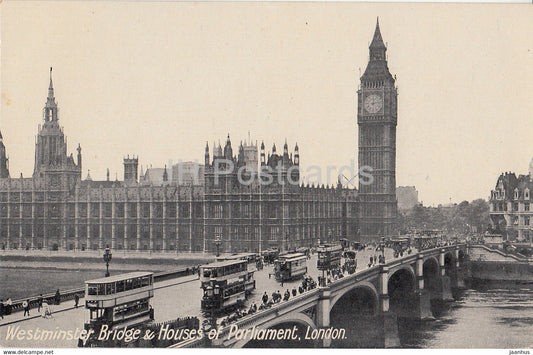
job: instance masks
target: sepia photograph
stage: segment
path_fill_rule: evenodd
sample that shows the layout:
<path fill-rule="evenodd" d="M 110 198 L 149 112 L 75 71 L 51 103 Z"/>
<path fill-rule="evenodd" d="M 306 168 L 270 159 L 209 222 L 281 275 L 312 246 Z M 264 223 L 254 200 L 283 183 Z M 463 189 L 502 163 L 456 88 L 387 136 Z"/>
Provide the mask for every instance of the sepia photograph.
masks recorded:
<path fill-rule="evenodd" d="M 533 9 L 532 3 L 458 3 L 279 1 L 87 1 L 5 0 L 0 2 L 0 347 L 4 354 L 44 355 L 72 351 L 108 352 L 123 348 L 160 352 L 164 349 L 257 349 L 288 348 L 343 349 L 467 349 L 474 352 L 496 349 L 511 354 L 528 355 L 533 344 Z"/>

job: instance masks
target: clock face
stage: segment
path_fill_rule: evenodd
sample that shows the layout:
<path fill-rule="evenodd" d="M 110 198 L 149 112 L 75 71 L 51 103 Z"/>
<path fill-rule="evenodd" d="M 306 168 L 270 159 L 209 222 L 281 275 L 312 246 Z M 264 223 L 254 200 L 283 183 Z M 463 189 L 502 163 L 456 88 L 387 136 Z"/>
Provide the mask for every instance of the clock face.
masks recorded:
<path fill-rule="evenodd" d="M 377 95 L 373 94 L 372 94 L 365 99 L 364 104 L 364 108 L 365 108 L 367 112 L 372 113 L 372 114 L 378 112 L 382 107 L 383 103 L 381 97 Z"/>

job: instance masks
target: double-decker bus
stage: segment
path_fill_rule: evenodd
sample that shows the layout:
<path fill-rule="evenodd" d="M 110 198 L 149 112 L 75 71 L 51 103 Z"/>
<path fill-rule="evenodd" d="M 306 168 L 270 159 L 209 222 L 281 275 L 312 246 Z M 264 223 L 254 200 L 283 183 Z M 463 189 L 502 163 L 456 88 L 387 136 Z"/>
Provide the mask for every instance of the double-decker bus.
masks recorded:
<path fill-rule="evenodd" d="M 318 258 L 317 262 L 317 266 L 318 270 L 330 270 L 339 268 L 341 264 L 341 260 L 342 254 L 343 249 L 341 245 L 337 244 L 325 244 L 317 247 Z"/>
<path fill-rule="evenodd" d="M 244 302 L 246 298 L 255 288 L 255 283 L 254 276 L 255 268 L 249 268 L 248 260 L 228 260 L 200 266 L 200 280 L 203 291 L 203 296 L 201 302 L 201 307 L 203 311 L 214 313 L 221 311 L 228 308 L 240 307 Z"/>
<path fill-rule="evenodd" d="M 300 247 L 295 250 L 296 253 L 300 253 L 306 255 L 307 258 L 310 258 L 310 254 L 311 252 L 310 248 L 306 247 Z"/>
<path fill-rule="evenodd" d="M 262 255 L 265 263 L 267 264 L 271 264 L 272 263 L 276 260 L 280 253 L 279 250 L 275 248 L 271 248 L 264 251 L 263 251 Z"/>
<path fill-rule="evenodd" d="M 262 263 L 261 259 L 259 255 L 255 253 L 238 253 L 240 254 L 235 254 L 227 256 L 221 256 L 216 258 L 216 262 L 232 260 L 230 261 L 237 260 L 245 260 L 251 265 L 259 270 L 261 270 L 263 266 Z"/>
<path fill-rule="evenodd" d="M 153 272 L 132 272 L 124 274 L 87 281 L 85 283 L 85 307 L 87 311 L 87 315 L 85 325 L 85 329 L 93 329 L 97 335 L 103 325 L 107 325 L 111 329 L 128 326 L 132 326 L 147 323 L 153 320 L 153 311 L 150 305 L 150 300 L 153 296 Z"/>
<path fill-rule="evenodd" d="M 305 254 L 299 253 L 293 253 L 289 254 L 281 255 L 274 261 L 274 270 L 276 279 L 283 281 L 294 279 L 301 277 L 307 273 L 307 266 L 306 262 L 307 258 Z"/>

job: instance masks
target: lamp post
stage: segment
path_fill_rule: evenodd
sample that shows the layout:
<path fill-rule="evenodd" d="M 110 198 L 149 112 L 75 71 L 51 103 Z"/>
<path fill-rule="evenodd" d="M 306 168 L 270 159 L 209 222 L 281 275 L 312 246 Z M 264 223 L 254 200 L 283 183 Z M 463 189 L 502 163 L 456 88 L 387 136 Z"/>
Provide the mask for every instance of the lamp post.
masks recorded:
<path fill-rule="evenodd" d="M 105 277 L 109 277 L 110 276 L 109 269 L 109 264 L 112 258 L 112 253 L 111 253 L 109 248 L 106 248 L 103 257 L 104 261 L 106 264 L 106 272 Z"/>
<path fill-rule="evenodd" d="M 221 240 L 220 236 L 217 235 L 215 238 L 216 252 L 216 257 L 219 257 L 220 255 L 219 249 L 221 244 Z"/>

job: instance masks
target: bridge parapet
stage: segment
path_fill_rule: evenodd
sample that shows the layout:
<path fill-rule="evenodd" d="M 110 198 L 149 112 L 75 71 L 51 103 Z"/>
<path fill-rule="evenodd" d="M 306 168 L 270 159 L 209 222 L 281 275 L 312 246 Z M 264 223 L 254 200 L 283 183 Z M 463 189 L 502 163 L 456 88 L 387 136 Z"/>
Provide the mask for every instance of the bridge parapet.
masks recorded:
<path fill-rule="evenodd" d="M 213 346 L 219 346 L 223 345 L 226 347 L 231 346 L 240 339 L 227 339 L 231 328 L 236 326 L 239 329 L 247 329 L 255 326 L 258 329 L 266 328 L 273 325 L 273 321 L 281 319 L 285 315 L 295 312 L 297 313 L 314 306 L 316 306 L 320 296 L 324 289 L 316 288 L 294 297 L 287 301 L 282 301 L 268 309 L 259 311 L 253 314 L 244 317 L 235 322 L 220 329 L 218 339 L 213 341 Z"/>

